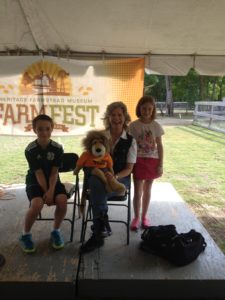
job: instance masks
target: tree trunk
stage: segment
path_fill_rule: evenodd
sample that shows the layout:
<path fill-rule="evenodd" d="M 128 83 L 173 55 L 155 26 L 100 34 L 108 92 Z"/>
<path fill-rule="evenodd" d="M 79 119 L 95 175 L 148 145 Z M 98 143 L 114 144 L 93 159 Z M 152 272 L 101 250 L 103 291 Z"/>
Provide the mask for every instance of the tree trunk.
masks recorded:
<path fill-rule="evenodd" d="M 202 101 L 206 101 L 208 96 L 207 95 L 207 88 L 206 81 L 204 77 L 205 76 L 200 75 L 200 100 Z"/>
<path fill-rule="evenodd" d="M 214 78 L 213 81 L 212 95 L 212 100 L 216 100 L 216 78 Z"/>
<path fill-rule="evenodd" d="M 218 101 L 222 100 L 223 91 L 222 93 L 223 89 L 223 86 L 224 78 L 223 76 L 222 79 L 219 85 L 219 89 L 218 100 L 217 98 Z"/>
<path fill-rule="evenodd" d="M 173 111 L 174 113 L 173 107 L 173 103 L 172 86 L 172 80 L 171 76 L 166 75 L 165 77 L 166 85 L 166 112 L 168 116 L 173 116 Z"/>

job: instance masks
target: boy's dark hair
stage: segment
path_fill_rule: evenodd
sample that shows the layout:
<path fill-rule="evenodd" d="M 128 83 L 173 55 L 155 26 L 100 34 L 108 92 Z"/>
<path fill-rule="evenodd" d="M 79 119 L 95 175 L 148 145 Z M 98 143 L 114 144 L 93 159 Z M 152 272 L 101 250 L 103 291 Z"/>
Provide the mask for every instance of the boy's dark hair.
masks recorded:
<path fill-rule="evenodd" d="M 40 120 L 42 120 L 49 121 L 51 124 L 52 129 L 54 127 L 54 123 L 52 118 L 45 114 L 41 114 L 37 116 L 32 120 L 32 126 L 33 130 L 35 130 L 37 122 Z"/>
<path fill-rule="evenodd" d="M 136 107 L 136 115 L 138 118 L 141 117 L 141 113 L 140 110 L 141 106 L 147 103 L 149 103 L 153 105 L 154 106 L 151 118 L 151 120 L 154 120 L 156 117 L 156 106 L 154 97 L 150 96 L 145 96 L 141 97 Z"/>

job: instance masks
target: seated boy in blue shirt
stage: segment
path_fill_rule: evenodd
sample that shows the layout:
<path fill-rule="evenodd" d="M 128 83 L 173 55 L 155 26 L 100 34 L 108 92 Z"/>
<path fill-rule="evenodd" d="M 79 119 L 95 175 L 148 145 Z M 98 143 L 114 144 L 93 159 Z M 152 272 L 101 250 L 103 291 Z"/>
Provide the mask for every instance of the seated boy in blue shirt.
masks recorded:
<path fill-rule="evenodd" d="M 34 118 L 32 122 L 33 131 L 37 134 L 37 139 L 30 143 L 25 150 L 25 154 L 29 167 L 26 177 L 26 192 L 30 202 L 30 206 L 26 214 L 25 219 L 24 229 L 19 239 L 24 252 L 29 253 L 33 253 L 36 249 L 33 240 L 32 241 L 31 229 L 40 212 L 45 204 L 49 206 L 56 205 L 55 211 L 53 228 L 51 235 L 52 247 L 55 249 L 60 249 L 64 247 L 64 242 L 60 230 L 60 226 L 66 214 L 67 208 L 67 199 L 65 187 L 60 181 L 58 172 L 63 154 L 63 149 L 61 145 L 50 139 L 54 124 L 52 119 L 48 115 L 42 114 Z"/>

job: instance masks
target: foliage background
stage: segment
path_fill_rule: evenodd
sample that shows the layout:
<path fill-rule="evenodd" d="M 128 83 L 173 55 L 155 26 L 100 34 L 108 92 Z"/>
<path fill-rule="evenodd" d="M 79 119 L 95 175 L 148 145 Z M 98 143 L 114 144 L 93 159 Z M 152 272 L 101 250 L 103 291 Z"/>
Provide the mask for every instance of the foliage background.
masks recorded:
<path fill-rule="evenodd" d="M 187 75 L 188 76 L 172 76 L 172 87 L 173 101 L 178 101 L 176 102 L 184 101 L 189 103 L 189 107 L 192 108 L 194 107 L 194 101 L 220 101 L 225 95 L 225 77 L 213 76 L 204 76 L 198 75 L 195 70 L 191 69 Z M 145 79 L 144 83 L 145 87 L 145 93 L 154 96 L 157 101 L 166 101 L 166 91 L 165 76 L 161 75 L 151 75 L 145 74 Z"/>

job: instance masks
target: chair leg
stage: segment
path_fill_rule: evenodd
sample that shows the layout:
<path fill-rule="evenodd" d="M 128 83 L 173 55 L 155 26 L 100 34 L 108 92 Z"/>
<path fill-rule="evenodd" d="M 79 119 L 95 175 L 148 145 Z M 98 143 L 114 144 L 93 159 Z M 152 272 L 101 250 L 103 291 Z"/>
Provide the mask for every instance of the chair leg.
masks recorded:
<path fill-rule="evenodd" d="M 131 212 L 131 201 L 130 188 L 132 187 L 129 187 L 128 197 L 127 210 L 128 208 L 127 217 L 127 245 L 129 245 L 130 241 L 130 228 Z"/>
<path fill-rule="evenodd" d="M 90 203 L 89 203 L 85 213 L 84 212 L 84 216 L 82 218 L 82 222 L 80 238 L 80 242 L 82 243 L 85 241 L 85 237 L 87 228 L 87 224 L 89 221 L 93 221 L 92 212 Z M 125 206 L 127 210 L 127 215 L 126 213 L 127 219 L 127 220 L 121 223 L 125 224 L 126 228 L 126 244 L 129 245 L 130 241 L 130 222 L 131 214 L 130 210 L 131 206 L 130 199 L 130 190 L 128 193 L 128 197 L 127 201 L 128 201 L 127 205 L 122 205 Z M 112 220 L 108 219 L 109 223 L 112 222 L 122 222 L 120 221 Z"/>
<path fill-rule="evenodd" d="M 73 209 L 71 223 L 71 229 L 70 238 L 70 242 L 72 242 L 73 241 L 74 231 L 75 218 L 76 214 L 76 207 L 77 203 L 76 205 L 77 197 L 77 190 L 75 190 L 74 198 Z"/>
<path fill-rule="evenodd" d="M 129 226 L 129 222 L 126 227 L 127 227 L 127 245 L 129 245 L 130 238 L 129 234 L 130 234 Z"/>
<path fill-rule="evenodd" d="M 67 193 L 71 195 L 71 199 L 73 194 L 74 196 L 73 202 L 67 203 L 73 205 L 72 217 L 67 219 L 65 215 L 64 220 L 70 222 L 70 229 L 71 229 L 70 233 L 70 237 L 69 241 L 72 242 L 74 237 L 74 231 L 76 215 L 76 206 L 79 206 L 80 204 L 80 197 L 79 182 L 79 178 L 80 177 L 76 176 L 74 188 L 71 193 Z M 54 218 L 52 217 L 47 218 L 43 216 L 42 215 L 41 211 L 38 215 L 36 220 L 39 221 L 54 221 Z M 31 204 L 31 202 L 29 205 L 30 208 Z M 66 171 L 61 171 L 64 172 L 68 172 Z M 80 218 L 80 214 L 79 212 L 79 216 Z M 69 171 L 71 171 L 70 169 Z M 68 198 L 70 198 L 69 196 Z M 74 164 L 73 165 L 74 167 Z"/>
<path fill-rule="evenodd" d="M 85 240 L 85 238 L 87 227 L 87 223 L 90 221 L 92 221 L 92 216 L 91 207 L 89 203 L 86 211 L 86 214 L 83 216 L 82 221 L 82 225 L 81 232 L 80 241 L 82 244 Z"/>
<path fill-rule="evenodd" d="M 79 182 L 77 182 L 78 196 L 77 194 L 78 201 L 76 205 L 78 206 L 78 218 L 81 218 L 80 209 L 79 208 L 81 204 L 80 201 L 80 197 L 79 186 Z"/>
<path fill-rule="evenodd" d="M 80 200 L 79 185 L 79 180 L 77 176 L 76 178 L 74 194 L 73 209 L 71 222 L 71 226 L 70 241 L 71 243 L 73 240 L 74 233 L 74 229 L 76 214 L 76 206 L 80 204 Z M 80 218 L 80 213 L 79 216 Z"/>
<path fill-rule="evenodd" d="M 81 231 L 80 238 L 80 242 L 82 243 L 84 239 L 84 235 L 85 225 L 85 216 L 83 216 L 82 219 Z"/>
<path fill-rule="evenodd" d="M 82 218 L 82 225 L 81 229 L 80 242 L 83 243 L 85 239 L 85 237 L 87 225 L 88 214 L 89 206 L 88 207 L 86 213 L 85 212 Z"/>

